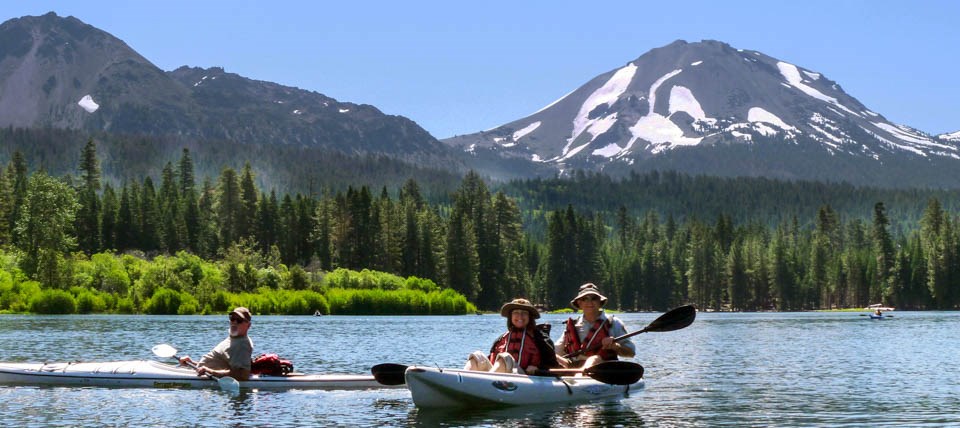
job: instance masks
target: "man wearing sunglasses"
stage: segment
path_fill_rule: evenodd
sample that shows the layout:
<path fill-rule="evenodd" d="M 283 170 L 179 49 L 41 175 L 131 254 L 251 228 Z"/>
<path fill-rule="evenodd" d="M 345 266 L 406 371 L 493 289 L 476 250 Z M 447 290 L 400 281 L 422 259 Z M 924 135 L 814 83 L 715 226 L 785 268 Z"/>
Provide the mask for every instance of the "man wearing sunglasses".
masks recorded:
<path fill-rule="evenodd" d="M 570 303 L 573 308 L 583 311 L 581 316 L 575 320 L 571 318 L 565 322 L 565 331 L 557 343 L 555 348 L 558 355 L 558 362 L 565 367 L 574 368 L 586 368 L 603 361 L 615 360 L 619 357 L 633 357 L 635 353 L 635 346 L 628 338 L 616 342 L 612 338 L 627 334 L 623 321 L 612 316 L 607 317 L 602 308 L 608 299 L 600 293 L 596 284 L 588 283 L 581 286 L 577 295 Z M 577 356 L 566 358 L 562 356 L 579 352 Z"/>
<path fill-rule="evenodd" d="M 219 378 L 225 376 L 229 376 L 239 381 L 249 380 L 251 368 L 253 345 L 247 334 L 251 324 L 251 313 L 246 307 L 237 307 L 229 315 L 230 324 L 229 336 L 217 345 L 209 352 L 203 356 L 199 362 L 195 364 L 189 356 L 180 357 L 180 364 L 195 366 L 198 374 L 202 376 L 207 374 Z"/>

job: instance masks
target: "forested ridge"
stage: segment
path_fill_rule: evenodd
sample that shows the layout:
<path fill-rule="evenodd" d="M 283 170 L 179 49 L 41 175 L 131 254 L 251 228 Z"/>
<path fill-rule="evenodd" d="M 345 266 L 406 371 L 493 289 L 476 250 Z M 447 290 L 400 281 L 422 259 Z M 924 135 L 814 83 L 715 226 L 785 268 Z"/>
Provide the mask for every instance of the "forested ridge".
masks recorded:
<path fill-rule="evenodd" d="M 614 309 L 662 311 L 687 302 L 717 310 L 801 310 L 854 307 L 880 302 L 904 308 L 952 309 L 960 303 L 960 224 L 955 213 L 956 193 L 942 190 L 888 191 L 827 184 L 782 182 L 760 179 L 715 179 L 657 172 L 615 180 L 599 175 L 511 183 L 493 192 L 477 173 L 468 173 L 449 196 L 431 202 L 412 178 L 398 187 L 323 189 L 312 195 L 259 188 L 254 167 L 223 167 L 218 176 L 197 180 L 190 150 L 183 149 L 178 161 L 162 165 L 160 174 L 118 184 L 102 183 L 97 145 L 90 139 L 80 153 L 76 175 L 54 177 L 41 170 L 29 170 L 23 154 L 15 151 L 0 177 L 0 239 L 3 250 L 0 281 L 0 310 L 39 310 L 23 299 L 25 290 L 78 299 L 83 293 L 116 303 L 123 299 L 125 311 L 199 312 L 218 309 L 251 293 L 264 296 L 263 311 L 299 313 L 313 308 L 280 309 L 285 299 L 318 300 L 295 293 L 326 292 L 330 272 L 375 271 L 401 279 L 359 281 L 364 289 L 438 291 L 443 287 L 489 311 L 511 297 L 525 296 L 552 309 L 563 308 L 583 282 L 599 283 Z M 127 275 L 97 273 L 97 264 L 113 264 L 117 261 Z M 158 291 L 167 303 L 176 296 L 178 305 L 157 303 Z M 471 311 L 472 305 L 457 303 L 455 312 Z"/>
<path fill-rule="evenodd" d="M 115 186 L 141 180 L 148 176 L 158 179 L 167 161 L 176 162 L 185 147 L 190 151 L 195 174 L 199 177 L 215 177 L 226 167 L 241 168 L 248 162 L 257 172 L 256 183 L 267 189 L 281 189 L 285 192 L 315 195 L 325 189 L 344 190 L 349 186 L 366 185 L 375 188 L 401 183 L 408 178 L 415 178 L 426 196 L 444 195 L 453 189 L 458 175 L 430 164 L 406 162 L 376 153 L 348 153 L 333 149 L 295 145 L 273 144 L 267 140 L 259 144 L 245 144 L 224 140 L 196 140 L 187 138 L 99 133 L 53 128 L 0 128 L 0 161 L 8 163 L 16 150 L 20 152 L 30 170 L 42 169 L 55 177 L 76 174 L 82 151 L 88 141 L 93 140 L 97 147 L 101 182 Z"/>

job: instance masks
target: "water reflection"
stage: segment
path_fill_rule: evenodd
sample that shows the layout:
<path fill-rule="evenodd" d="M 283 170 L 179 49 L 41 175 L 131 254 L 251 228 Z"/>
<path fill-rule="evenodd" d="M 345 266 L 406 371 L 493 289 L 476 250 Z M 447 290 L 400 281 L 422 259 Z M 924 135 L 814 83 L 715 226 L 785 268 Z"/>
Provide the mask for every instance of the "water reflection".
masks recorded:
<path fill-rule="evenodd" d="M 579 404 L 530 406 L 498 408 L 453 409 L 410 409 L 407 422 L 411 425 L 420 427 L 455 426 L 537 427 L 579 427 L 612 426 L 611 421 L 616 421 L 615 426 L 639 426 L 643 424 L 643 419 L 636 411 L 615 401 Z"/>

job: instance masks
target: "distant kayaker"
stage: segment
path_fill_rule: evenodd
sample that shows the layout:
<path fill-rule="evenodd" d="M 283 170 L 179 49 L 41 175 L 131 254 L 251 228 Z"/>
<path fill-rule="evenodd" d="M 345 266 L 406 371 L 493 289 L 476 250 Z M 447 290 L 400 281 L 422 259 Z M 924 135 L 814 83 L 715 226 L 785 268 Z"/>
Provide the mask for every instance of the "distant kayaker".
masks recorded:
<path fill-rule="evenodd" d="M 878 309 L 880 308 L 876 309 L 875 314 L 877 316 L 882 316 L 882 313 L 880 309 Z"/>
<path fill-rule="evenodd" d="M 247 334 L 251 324 L 251 313 L 246 307 L 237 307 L 229 315 L 230 326 L 229 331 L 229 336 L 204 355 L 196 365 L 196 369 L 199 376 L 210 375 L 217 377 L 229 376 L 239 381 L 249 380 L 251 368 L 253 345 Z M 194 361 L 189 356 L 180 357 L 180 364 L 185 365 L 193 365 Z"/>
<path fill-rule="evenodd" d="M 474 351 L 469 357 L 463 369 L 467 370 L 501 372 L 505 373 L 524 372 L 528 374 L 533 374 L 539 369 L 558 367 L 553 348 L 553 344 L 549 337 L 549 324 L 538 326 L 534 321 L 540 317 L 539 311 L 526 299 L 518 298 L 503 305 L 500 312 L 503 317 L 507 318 L 508 331 L 502 335 L 494 342 L 488 355 L 484 355 L 481 351 Z"/>
<path fill-rule="evenodd" d="M 578 319 L 569 318 L 565 323 L 565 331 L 557 343 L 556 348 L 557 357 L 560 364 L 565 367 L 588 367 L 600 362 L 610 360 L 615 360 L 619 357 L 634 357 L 636 350 L 635 345 L 628 339 L 614 342 L 613 338 L 627 333 L 623 322 L 619 319 L 612 316 L 607 317 L 602 308 L 608 299 L 600 293 L 596 284 L 588 283 L 581 286 L 577 295 L 570 303 L 573 308 L 583 311 Z M 583 350 L 581 354 L 568 359 L 561 356 Z"/>

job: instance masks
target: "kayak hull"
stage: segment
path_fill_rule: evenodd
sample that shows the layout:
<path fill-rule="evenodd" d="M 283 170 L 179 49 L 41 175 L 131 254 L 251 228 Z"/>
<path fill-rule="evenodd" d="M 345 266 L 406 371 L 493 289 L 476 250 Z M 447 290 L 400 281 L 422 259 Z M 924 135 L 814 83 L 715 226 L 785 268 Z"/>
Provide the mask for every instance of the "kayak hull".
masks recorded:
<path fill-rule="evenodd" d="M 0 363 L 0 384 L 79 386 L 156 388 L 219 388 L 218 381 L 205 377 L 199 377 L 193 369 L 148 360 L 142 361 L 126 361 L 74 363 Z M 240 382 L 240 388 L 270 390 L 303 389 L 369 389 L 390 387 L 379 384 L 372 376 L 348 375 L 295 375 L 279 376 L 253 375 L 250 380 Z"/>
<path fill-rule="evenodd" d="M 620 399 L 643 389 L 644 382 L 643 378 L 631 385 L 612 385 L 603 383 L 586 376 L 580 377 L 529 376 L 516 374 L 495 373 L 411 366 L 405 372 L 405 381 L 416 406 L 422 408 L 476 407 L 481 406 L 499 407 L 504 406 L 536 405 L 578 402 L 606 399 Z"/>
<path fill-rule="evenodd" d="M 889 316 L 881 315 L 869 314 L 870 319 L 879 320 L 886 319 L 884 318 L 889 318 Z"/>

